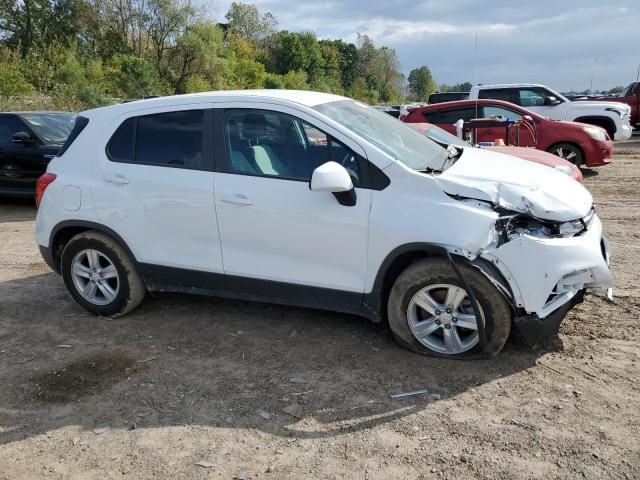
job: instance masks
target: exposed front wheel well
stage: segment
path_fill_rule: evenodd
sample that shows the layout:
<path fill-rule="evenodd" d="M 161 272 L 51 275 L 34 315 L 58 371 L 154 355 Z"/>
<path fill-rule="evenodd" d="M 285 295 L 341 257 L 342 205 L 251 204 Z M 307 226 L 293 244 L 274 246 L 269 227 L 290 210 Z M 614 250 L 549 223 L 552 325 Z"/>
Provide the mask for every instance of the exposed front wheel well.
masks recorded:
<path fill-rule="evenodd" d="M 368 317 L 374 321 L 378 322 L 386 320 L 386 307 L 390 292 L 393 285 L 400 274 L 409 266 L 415 262 L 428 257 L 441 256 L 446 256 L 446 250 L 441 246 L 425 243 L 414 243 L 398 247 L 388 254 L 381 265 L 376 276 L 372 290 L 370 293 L 365 294 L 363 302 L 369 313 Z"/>

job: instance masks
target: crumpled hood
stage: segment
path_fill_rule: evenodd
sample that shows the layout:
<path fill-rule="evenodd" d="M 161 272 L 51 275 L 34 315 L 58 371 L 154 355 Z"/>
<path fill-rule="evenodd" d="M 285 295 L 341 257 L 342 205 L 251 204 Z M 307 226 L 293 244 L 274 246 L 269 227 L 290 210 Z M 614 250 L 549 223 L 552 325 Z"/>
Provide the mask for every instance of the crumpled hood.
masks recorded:
<path fill-rule="evenodd" d="M 556 221 L 569 221 L 585 217 L 591 209 L 593 202 L 592 196 L 582 185 L 566 175 L 554 169 L 510 156 L 486 150 L 466 147 L 459 159 L 449 168 L 436 178 L 444 191 L 448 194 L 488 201 L 507 209 L 529 214 L 540 219 Z"/>

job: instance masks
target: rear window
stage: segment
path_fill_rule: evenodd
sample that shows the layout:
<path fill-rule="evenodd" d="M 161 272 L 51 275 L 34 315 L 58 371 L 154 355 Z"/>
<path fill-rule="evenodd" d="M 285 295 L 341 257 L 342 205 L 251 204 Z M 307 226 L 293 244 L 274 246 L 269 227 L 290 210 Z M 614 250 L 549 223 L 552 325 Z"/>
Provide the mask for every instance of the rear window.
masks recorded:
<path fill-rule="evenodd" d="M 204 110 L 183 110 L 129 118 L 123 122 L 113 135 L 107 146 L 107 155 L 112 161 L 119 162 L 196 169 L 203 169 L 203 140 Z"/>
<path fill-rule="evenodd" d="M 440 93 L 434 93 L 429 96 L 428 103 L 432 104 L 452 101 L 465 100 L 469 98 L 469 92 L 444 92 Z"/>
<path fill-rule="evenodd" d="M 59 152 L 58 153 L 58 157 L 64 154 L 84 129 L 90 121 L 86 117 L 76 116 L 75 123 Z"/>
<path fill-rule="evenodd" d="M 514 95 L 512 95 L 512 89 L 505 88 L 501 89 L 481 89 L 479 92 L 479 99 L 485 99 L 502 100 L 507 102 L 514 103 Z"/>

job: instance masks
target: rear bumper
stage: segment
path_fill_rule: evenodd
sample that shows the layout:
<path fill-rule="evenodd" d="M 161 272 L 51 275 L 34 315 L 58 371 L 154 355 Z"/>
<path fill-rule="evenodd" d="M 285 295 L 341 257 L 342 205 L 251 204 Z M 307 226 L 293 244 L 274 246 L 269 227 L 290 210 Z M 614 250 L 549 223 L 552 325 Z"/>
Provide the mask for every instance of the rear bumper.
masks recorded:
<path fill-rule="evenodd" d="M 50 248 L 51 247 L 45 247 L 41 245 L 38 245 L 40 252 L 42 257 L 50 268 L 55 271 L 59 273 L 58 268 L 54 259 L 53 254 Z"/>

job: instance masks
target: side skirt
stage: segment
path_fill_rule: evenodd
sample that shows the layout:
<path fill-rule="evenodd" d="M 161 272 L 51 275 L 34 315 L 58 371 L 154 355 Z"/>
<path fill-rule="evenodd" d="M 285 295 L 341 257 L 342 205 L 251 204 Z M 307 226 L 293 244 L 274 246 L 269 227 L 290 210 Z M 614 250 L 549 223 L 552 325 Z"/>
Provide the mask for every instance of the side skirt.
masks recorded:
<path fill-rule="evenodd" d="M 216 273 L 139 263 L 138 269 L 148 290 L 154 292 L 169 292 L 186 293 L 276 304 L 318 309 L 358 315 L 376 321 L 372 312 L 363 305 L 364 295 L 361 293 L 275 281 L 228 275 Z"/>

